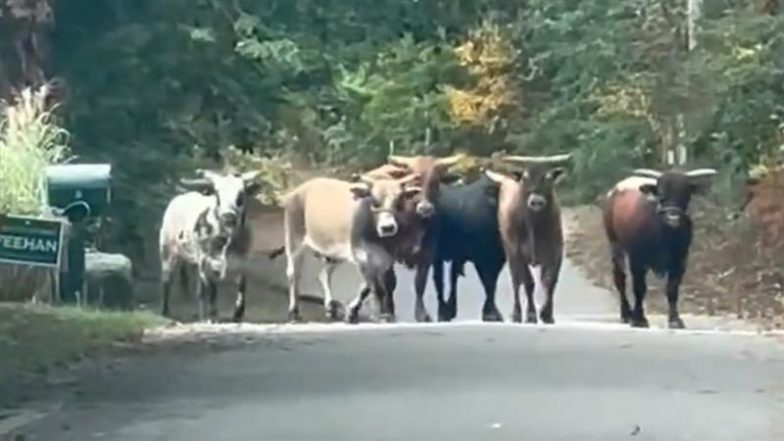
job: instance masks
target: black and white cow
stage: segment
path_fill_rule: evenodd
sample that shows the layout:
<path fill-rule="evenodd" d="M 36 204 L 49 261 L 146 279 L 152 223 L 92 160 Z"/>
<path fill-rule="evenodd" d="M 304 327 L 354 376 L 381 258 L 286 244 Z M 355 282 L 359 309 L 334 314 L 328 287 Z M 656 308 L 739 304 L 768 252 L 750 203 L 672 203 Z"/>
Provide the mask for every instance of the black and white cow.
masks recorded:
<path fill-rule="evenodd" d="M 159 236 L 159 247 L 162 271 L 162 314 L 168 317 L 172 275 L 178 271 L 184 291 L 188 286 L 188 275 L 196 271 L 198 275 L 197 292 L 200 320 L 216 321 L 217 317 L 216 295 L 218 282 L 229 276 L 236 278 L 237 292 L 233 320 L 238 323 L 243 319 L 245 308 L 246 274 L 246 260 L 252 244 L 252 234 L 247 221 L 247 200 L 259 190 L 260 185 L 255 181 L 258 171 L 223 175 L 209 171 L 201 171 L 201 179 L 181 180 L 182 185 L 191 191 L 178 195 L 171 200 L 164 213 Z M 209 298 L 209 312 L 206 304 Z"/>

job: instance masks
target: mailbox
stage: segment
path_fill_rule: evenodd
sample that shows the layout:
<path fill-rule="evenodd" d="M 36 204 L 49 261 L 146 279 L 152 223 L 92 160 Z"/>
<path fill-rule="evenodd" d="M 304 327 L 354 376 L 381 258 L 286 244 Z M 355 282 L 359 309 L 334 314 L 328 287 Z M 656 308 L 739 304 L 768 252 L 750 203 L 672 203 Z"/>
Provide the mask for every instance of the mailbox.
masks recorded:
<path fill-rule="evenodd" d="M 49 206 L 61 209 L 67 209 L 74 206 L 74 204 L 85 205 L 89 208 L 89 216 L 99 216 L 107 212 L 111 197 L 111 164 L 64 164 L 47 167 L 46 174 L 47 202 Z"/>

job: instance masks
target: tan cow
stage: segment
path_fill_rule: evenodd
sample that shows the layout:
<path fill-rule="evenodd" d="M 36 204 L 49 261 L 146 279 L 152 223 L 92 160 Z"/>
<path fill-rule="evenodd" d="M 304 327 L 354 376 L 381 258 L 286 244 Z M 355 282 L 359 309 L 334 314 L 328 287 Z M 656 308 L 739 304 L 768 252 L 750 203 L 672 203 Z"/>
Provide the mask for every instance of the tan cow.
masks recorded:
<path fill-rule="evenodd" d="M 385 289 L 391 284 L 384 281 L 395 277 L 391 267 L 394 261 L 390 250 L 399 231 L 398 219 L 401 208 L 406 206 L 404 200 L 421 192 L 420 188 L 411 184 L 416 177 L 411 175 L 400 179 L 383 179 L 353 183 L 325 177 L 314 178 L 302 184 L 289 193 L 284 199 L 285 249 L 287 260 L 287 275 L 289 282 L 289 320 L 300 321 L 298 284 L 302 269 L 303 252 L 308 248 L 325 261 L 325 265 L 318 278 L 324 292 L 324 303 L 328 318 L 333 319 L 337 316 L 337 304 L 333 299 L 330 285 L 332 273 L 338 264 L 347 261 L 357 265 L 363 277 L 364 281 L 357 297 L 347 308 L 346 321 L 355 322 L 362 303 L 372 290 L 379 301 L 382 320 L 394 320 L 394 311 L 390 309 L 392 293 Z"/>
<path fill-rule="evenodd" d="M 501 161 L 522 166 L 519 181 L 496 172 L 486 171 L 487 176 L 500 184 L 498 216 L 501 235 L 510 271 L 514 298 L 513 321 L 518 322 L 522 321 L 522 310 L 519 293 L 520 284 L 524 285 L 527 301 L 526 322 L 535 324 L 537 320 L 533 294 L 536 286 L 528 265 L 540 266 L 541 279 L 546 295 L 546 300 L 540 312 L 540 319 L 547 324 L 554 323 L 553 312 L 554 293 L 562 262 L 563 246 L 563 238 L 560 209 L 553 187 L 567 172 L 563 166 L 571 158 L 570 154 L 543 157 L 506 155 L 499 158 Z"/>

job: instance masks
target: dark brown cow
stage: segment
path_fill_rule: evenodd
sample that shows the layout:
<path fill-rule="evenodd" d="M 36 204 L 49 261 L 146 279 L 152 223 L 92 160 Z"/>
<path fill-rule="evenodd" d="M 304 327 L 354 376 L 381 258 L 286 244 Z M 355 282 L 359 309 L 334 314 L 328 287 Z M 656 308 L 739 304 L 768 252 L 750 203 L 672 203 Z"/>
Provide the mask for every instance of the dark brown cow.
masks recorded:
<path fill-rule="evenodd" d="M 634 327 L 648 327 L 648 322 L 644 313 L 643 302 L 647 290 L 646 275 L 650 268 L 658 277 L 667 277 L 666 293 L 668 301 L 668 323 L 670 328 L 683 328 L 684 324 L 678 313 L 677 304 L 680 284 L 686 271 L 689 248 L 692 240 L 692 222 L 687 212 L 692 195 L 702 189 L 708 178 L 716 174 L 716 170 L 707 168 L 688 171 L 660 171 L 645 169 L 634 170 L 634 175 L 619 182 L 608 194 L 603 207 L 603 220 L 611 251 L 614 283 L 620 295 L 620 316 L 623 323 L 630 323 Z M 631 273 L 635 304 L 632 310 L 626 295 L 626 276 L 624 268 L 627 256 Z"/>
<path fill-rule="evenodd" d="M 421 186 L 422 192 L 405 201 L 406 206 L 399 213 L 400 232 L 396 238 L 393 254 L 396 261 L 411 269 L 416 269 L 415 286 L 417 297 L 415 314 L 417 321 L 431 321 L 424 306 L 423 297 L 426 285 L 428 272 L 434 256 L 434 243 L 428 240 L 427 234 L 432 228 L 431 221 L 435 211 L 434 205 L 439 196 L 441 184 L 450 182 L 460 177 L 449 172 L 449 168 L 460 160 L 460 156 L 441 158 L 430 156 L 389 156 L 389 163 L 361 176 L 370 180 L 397 177 L 401 168 L 416 177 L 415 182 Z M 391 293 L 394 289 L 394 285 L 387 288 Z M 389 279 L 394 283 L 394 276 Z"/>
<path fill-rule="evenodd" d="M 526 323 L 536 323 L 537 319 L 534 298 L 535 282 L 528 265 L 540 267 L 541 281 L 546 294 L 546 301 L 539 314 L 543 323 L 553 324 L 554 294 L 560 271 L 564 244 L 561 221 L 561 213 L 554 189 L 555 184 L 565 176 L 566 170 L 563 166 L 571 158 L 570 154 L 543 157 L 519 156 L 503 156 L 498 159 L 505 162 L 522 165 L 523 169 L 517 181 L 489 170 L 484 173 L 499 184 L 498 220 L 506 258 L 509 264 L 514 300 L 512 319 L 516 322 L 522 322 L 522 310 L 519 293 L 520 284 L 524 286 L 527 300 Z"/>

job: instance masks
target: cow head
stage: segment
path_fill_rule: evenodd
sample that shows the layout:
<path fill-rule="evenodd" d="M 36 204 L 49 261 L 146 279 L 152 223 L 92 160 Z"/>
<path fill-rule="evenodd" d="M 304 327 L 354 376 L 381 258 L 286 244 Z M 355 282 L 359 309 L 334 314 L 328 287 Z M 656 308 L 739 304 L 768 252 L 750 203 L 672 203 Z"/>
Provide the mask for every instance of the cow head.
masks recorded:
<path fill-rule="evenodd" d="M 259 171 L 252 171 L 241 174 L 235 173 L 224 175 L 207 170 L 200 170 L 201 178 L 195 179 L 182 179 L 180 183 L 187 188 L 198 191 L 203 194 L 215 197 L 214 213 L 218 221 L 221 232 L 229 236 L 234 232 L 236 227 L 244 222 L 246 209 L 247 199 L 260 190 L 260 184 L 254 180 L 258 175 Z"/>
<path fill-rule="evenodd" d="M 690 201 L 693 194 L 702 190 L 706 185 L 709 179 L 717 173 L 715 169 L 709 168 L 703 168 L 685 172 L 675 170 L 663 172 L 649 169 L 636 169 L 632 175 L 650 178 L 656 181 L 640 183 L 639 189 L 642 193 L 657 199 L 657 212 L 662 215 L 664 224 L 673 228 L 679 227 L 687 213 Z"/>
<path fill-rule="evenodd" d="M 433 156 L 424 155 L 416 156 L 403 156 L 389 155 L 388 160 L 390 165 L 408 170 L 412 175 L 416 176 L 418 184 L 422 187 L 422 191 L 416 203 L 416 212 L 421 216 L 426 218 L 432 216 L 435 211 L 434 204 L 440 192 L 440 183 L 448 184 L 456 181 L 462 178 L 458 175 L 450 172 L 448 170 L 462 159 L 462 155 L 455 155 L 444 158 L 437 158 Z"/>
<path fill-rule="evenodd" d="M 398 233 L 397 213 L 403 210 L 404 204 L 407 199 L 420 193 L 421 187 L 411 184 L 417 179 L 414 174 L 397 179 L 380 179 L 374 180 L 364 177 L 360 178 L 362 182 L 352 183 L 350 189 L 355 198 L 370 198 L 370 207 L 376 231 L 379 237 L 391 237 Z"/>
<path fill-rule="evenodd" d="M 515 173 L 515 179 L 520 182 L 522 190 L 521 196 L 528 209 L 534 212 L 541 212 L 553 202 L 554 196 L 554 186 L 568 173 L 564 165 L 572 158 L 570 153 L 550 156 L 526 156 L 504 155 L 499 158 L 503 162 L 520 166 L 522 170 Z"/>

